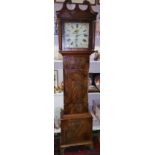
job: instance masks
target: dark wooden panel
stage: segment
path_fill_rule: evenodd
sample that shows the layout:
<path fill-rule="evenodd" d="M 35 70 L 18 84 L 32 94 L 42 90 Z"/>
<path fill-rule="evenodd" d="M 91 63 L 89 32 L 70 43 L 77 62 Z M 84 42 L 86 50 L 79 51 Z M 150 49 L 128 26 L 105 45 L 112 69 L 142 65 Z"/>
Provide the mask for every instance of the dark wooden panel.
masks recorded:
<path fill-rule="evenodd" d="M 67 114 L 80 113 L 89 111 L 88 110 L 88 90 L 88 73 L 81 69 L 64 69 L 65 80 L 64 83 L 65 87 L 64 88 L 64 113 Z"/>
<path fill-rule="evenodd" d="M 63 61 L 65 70 L 66 69 L 81 69 L 86 70 L 86 72 L 88 71 L 89 67 L 89 56 L 88 54 L 86 55 L 75 55 L 77 56 L 73 55 L 69 55 L 63 56 Z"/>
<path fill-rule="evenodd" d="M 88 75 L 89 61 L 89 57 L 88 55 L 84 56 L 75 56 L 77 57 L 70 55 L 72 56 L 64 56 L 63 63 L 64 61 L 64 114 L 70 114 L 77 113 L 88 112 Z"/>
<path fill-rule="evenodd" d="M 62 133 L 61 141 L 61 145 L 65 145 L 74 144 L 78 143 L 79 144 L 83 142 L 88 142 L 92 141 L 92 118 L 90 114 L 89 113 L 85 113 L 85 114 L 68 115 L 66 118 L 64 115 L 61 121 L 61 135 Z"/>

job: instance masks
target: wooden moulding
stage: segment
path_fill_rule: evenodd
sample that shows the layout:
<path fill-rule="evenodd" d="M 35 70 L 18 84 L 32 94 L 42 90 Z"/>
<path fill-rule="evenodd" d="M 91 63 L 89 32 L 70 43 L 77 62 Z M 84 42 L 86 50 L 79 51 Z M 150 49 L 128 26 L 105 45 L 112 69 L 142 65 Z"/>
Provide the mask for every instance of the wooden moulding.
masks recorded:
<path fill-rule="evenodd" d="M 58 20 L 60 18 L 64 19 L 68 19 L 79 20 L 79 16 L 81 20 L 84 19 L 88 19 L 89 16 L 89 20 L 95 20 L 97 15 L 97 12 L 94 12 L 94 11 L 91 6 L 91 5 L 88 1 L 84 1 L 86 2 L 82 4 L 85 4 L 89 7 L 85 10 L 81 10 L 79 6 L 79 4 L 76 4 L 74 9 L 72 10 L 68 9 L 67 4 L 68 3 L 69 5 L 69 0 L 67 0 L 63 3 L 63 7 L 60 9 L 62 10 L 56 11 L 57 16 Z"/>
<path fill-rule="evenodd" d="M 91 50 L 89 51 L 90 50 L 85 51 L 82 49 L 83 50 L 79 49 L 79 51 L 74 51 L 76 50 L 70 51 L 64 51 L 60 50 L 59 53 L 61 53 L 63 55 L 82 55 L 80 56 L 89 55 L 89 56 L 96 51 L 93 50 Z"/>
<path fill-rule="evenodd" d="M 62 120 L 69 120 L 67 119 L 73 120 L 79 118 L 79 119 L 84 118 L 90 118 L 91 116 L 91 114 L 89 113 L 81 113 L 79 114 L 72 114 L 62 115 L 61 121 Z"/>

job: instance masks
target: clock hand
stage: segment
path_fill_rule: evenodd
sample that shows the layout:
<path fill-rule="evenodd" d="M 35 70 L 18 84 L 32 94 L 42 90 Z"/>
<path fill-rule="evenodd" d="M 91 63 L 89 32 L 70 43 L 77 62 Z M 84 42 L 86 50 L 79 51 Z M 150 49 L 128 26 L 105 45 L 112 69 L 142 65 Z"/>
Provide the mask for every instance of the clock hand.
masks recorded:
<path fill-rule="evenodd" d="M 77 28 L 74 32 L 74 33 L 78 33 L 79 31 Z"/>
<path fill-rule="evenodd" d="M 77 34 L 76 37 L 81 35 L 88 36 L 87 34 Z"/>

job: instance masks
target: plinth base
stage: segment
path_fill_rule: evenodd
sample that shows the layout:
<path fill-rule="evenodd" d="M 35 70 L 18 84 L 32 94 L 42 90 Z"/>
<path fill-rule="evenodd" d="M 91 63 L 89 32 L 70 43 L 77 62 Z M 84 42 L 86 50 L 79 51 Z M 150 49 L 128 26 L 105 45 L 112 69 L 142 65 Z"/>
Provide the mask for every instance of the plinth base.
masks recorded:
<path fill-rule="evenodd" d="M 61 154 L 63 154 L 65 148 L 73 146 L 86 145 L 90 147 L 91 148 L 93 148 L 92 133 L 92 117 L 90 113 L 84 113 L 80 114 L 76 114 L 62 115 L 61 120 L 61 146 L 60 144 L 61 150 Z"/>

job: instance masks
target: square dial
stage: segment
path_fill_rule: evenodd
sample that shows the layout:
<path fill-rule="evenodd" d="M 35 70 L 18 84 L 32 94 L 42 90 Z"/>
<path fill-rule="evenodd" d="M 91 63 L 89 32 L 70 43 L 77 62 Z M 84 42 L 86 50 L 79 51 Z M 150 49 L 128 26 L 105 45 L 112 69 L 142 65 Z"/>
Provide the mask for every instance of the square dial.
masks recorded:
<path fill-rule="evenodd" d="M 74 23 L 72 22 L 68 23 L 68 22 L 64 24 L 64 47 L 67 48 L 88 48 L 89 46 L 89 23 L 80 23 L 76 22 Z"/>

